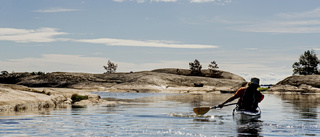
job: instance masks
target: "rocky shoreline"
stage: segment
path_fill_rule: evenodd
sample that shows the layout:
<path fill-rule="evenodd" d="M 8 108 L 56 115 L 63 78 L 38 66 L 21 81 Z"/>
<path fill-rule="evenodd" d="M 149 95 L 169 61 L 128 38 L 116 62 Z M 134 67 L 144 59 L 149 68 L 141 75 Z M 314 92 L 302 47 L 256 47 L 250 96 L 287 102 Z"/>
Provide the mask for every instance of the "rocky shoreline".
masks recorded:
<path fill-rule="evenodd" d="M 98 105 L 96 104 L 104 105 L 110 107 L 117 105 L 122 102 L 111 101 L 107 101 L 101 98 L 97 95 L 82 90 L 62 88 L 33 88 L 20 85 L 12 84 L 0 84 L 0 113 L 3 113 L 17 111 L 21 112 L 22 111 L 30 111 L 34 110 L 36 111 L 55 108 L 80 107 L 85 107 L 89 105 Z M 84 96 L 89 97 L 85 100 L 83 100 L 76 102 L 72 102 L 72 95 Z"/>
<path fill-rule="evenodd" d="M 292 75 L 294 76 L 290 76 L 283 80 L 279 82 L 273 86 L 267 91 L 271 92 L 287 92 L 306 93 L 320 93 L 320 75 Z"/>
<path fill-rule="evenodd" d="M 231 73 L 223 71 L 219 71 L 219 77 L 217 78 L 212 77 L 207 70 L 203 70 L 203 76 L 188 76 L 189 70 L 183 69 L 161 69 L 156 70 L 130 73 L 91 74 L 89 73 L 80 73 L 56 72 L 44 74 L 45 73 L 13 73 L 0 76 L 0 103 L 0 112 L 32 110 L 67 107 L 84 107 L 92 105 L 103 105 L 111 107 L 125 102 L 114 101 L 110 101 L 102 99 L 97 95 L 89 93 L 93 91 L 114 92 L 130 92 L 143 93 L 147 92 L 176 93 L 203 93 L 224 91 L 233 92 L 247 83 L 243 78 Z M 75 102 L 71 99 L 74 94 L 81 96 L 86 96 L 89 98 Z"/>
<path fill-rule="evenodd" d="M 242 77 L 228 72 L 217 70 L 218 77 L 213 77 L 208 70 L 203 70 L 203 76 L 189 76 L 189 70 L 183 69 L 156 69 L 158 70 L 127 73 L 94 74 L 86 73 L 55 72 L 46 74 L 42 73 L 37 74 L 33 73 L 13 73 L 5 75 L 0 75 L 0 103 L 0 113 L 30 110 L 37 110 L 53 108 L 76 107 L 83 107 L 95 105 L 104 105 L 108 107 L 116 106 L 125 102 L 103 100 L 97 95 L 91 93 L 92 91 L 109 92 L 160 93 L 189 93 L 193 94 L 214 93 L 233 93 L 241 87 L 245 86 L 247 83 Z M 265 92 L 268 93 L 320 93 L 320 75 L 308 75 L 306 76 L 291 76 L 279 82 Z M 83 96 L 87 98 L 75 101 L 72 97 L 74 95 Z"/>
<path fill-rule="evenodd" d="M 42 87 L 65 88 L 78 89 L 92 91 L 126 92 L 190 92 L 200 90 L 208 92 L 224 90 L 225 91 L 234 91 L 248 83 L 243 78 L 231 73 L 223 71 L 216 71 L 220 73 L 218 78 L 208 76 L 208 72 L 203 71 L 203 76 L 188 76 L 189 70 L 180 69 L 177 74 L 176 69 L 158 69 L 158 70 L 129 73 L 118 73 L 100 74 L 80 73 L 58 72 L 43 74 L 19 73 L 15 73 L 0 77 L 0 83 L 23 85 L 29 87 Z M 195 86 L 197 85 L 203 85 L 201 86 Z"/>

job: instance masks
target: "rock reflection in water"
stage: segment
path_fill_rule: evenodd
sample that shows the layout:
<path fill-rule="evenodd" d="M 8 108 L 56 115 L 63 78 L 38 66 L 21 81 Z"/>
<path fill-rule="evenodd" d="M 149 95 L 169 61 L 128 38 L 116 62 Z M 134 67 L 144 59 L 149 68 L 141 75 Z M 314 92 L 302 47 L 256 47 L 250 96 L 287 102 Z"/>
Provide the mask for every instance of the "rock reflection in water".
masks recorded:
<path fill-rule="evenodd" d="M 319 106 L 320 100 L 320 94 L 282 94 L 278 96 L 280 96 L 282 100 L 286 101 L 288 103 L 292 104 L 293 106 L 294 111 L 299 114 L 300 117 L 298 118 L 303 119 L 316 119 L 318 118 L 317 107 Z"/>
<path fill-rule="evenodd" d="M 47 113 L 37 114 L 29 114 L 18 116 L 0 116 L 0 136 L 137 136 L 141 137 L 158 136 L 237 136 L 316 136 L 320 136 L 320 125 L 318 100 L 319 96 L 309 95 L 287 95 L 265 94 L 265 99 L 260 105 L 262 113 L 261 118 L 255 121 L 240 122 L 233 119 L 232 112 L 234 106 L 226 107 L 222 109 L 211 110 L 203 116 L 198 116 L 193 113 L 192 108 L 202 106 L 214 106 L 229 98 L 233 94 L 182 94 L 128 93 L 101 93 L 103 98 L 116 101 L 123 102 L 123 104 L 110 107 L 97 105 L 85 108 L 69 108 L 55 109 Z"/>
<path fill-rule="evenodd" d="M 193 107 L 208 106 L 214 106 L 221 103 L 222 102 L 226 99 L 230 97 L 232 94 L 221 94 L 217 93 L 197 94 L 179 94 L 159 93 L 119 93 L 107 92 L 105 93 L 99 93 L 99 94 L 102 98 L 107 100 L 110 101 L 117 101 L 131 103 L 144 103 L 162 101 L 171 101 L 185 103 L 191 104 L 189 105 Z"/>

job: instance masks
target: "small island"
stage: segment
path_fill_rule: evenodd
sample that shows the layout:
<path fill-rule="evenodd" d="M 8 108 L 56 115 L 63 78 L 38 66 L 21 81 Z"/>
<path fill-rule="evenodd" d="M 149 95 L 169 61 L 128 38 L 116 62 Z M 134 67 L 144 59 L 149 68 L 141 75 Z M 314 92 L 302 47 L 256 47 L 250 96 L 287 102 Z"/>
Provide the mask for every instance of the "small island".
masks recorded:
<path fill-rule="evenodd" d="M 101 74 L 62 72 L 50 72 L 52 73 L 36 72 L 10 73 L 2 71 L 0 77 L 0 112 L 40 109 L 58 108 L 65 107 L 85 107 L 89 105 L 103 104 L 108 107 L 117 105 L 126 102 L 113 101 L 102 99 L 100 96 L 90 93 L 95 91 L 104 92 L 119 92 L 142 93 L 185 93 L 194 94 L 217 93 L 234 93 L 240 88 L 246 86 L 248 82 L 241 76 L 225 71 L 217 70 L 218 67 L 215 61 L 212 61 L 208 69 L 203 69 L 198 60 L 189 63 L 190 69 L 171 68 L 157 69 L 149 71 L 132 72 L 124 73 L 116 73 L 117 65 L 108 60 L 108 66 L 103 66 L 108 72 Z M 296 94 L 315 93 L 320 93 L 320 77 L 317 67 L 308 67 L 318 65 L 319 61 L 313 51 L 306 51 L 300 58 L 300 62 L 295 62 L 293 66 L 294 75 L 287 78 L 279 82 L 267 90 L 268 93 L 292 93 Z M 310 58 L 309 63 L 315 65 L 305 65 L 305 58 Z"/>
<path fill-rule="evenodd" d="M 158 69 L 150 71 L 123 73 L 109 73 L 99 74 L 81 73 L 59 72 L 46 73 L 34 72 L 30 73 L 26 72 L 22 73 L 9 73 L 0 76 L 0 97 L 0 111 L 16 111 L 30 109 L 36 109 L 62 107 L 75 107 L 98 104 L 104 104 L 108 106 L 114 106 L 122 102 L 109 101 L 102 99 L 97 95 L 89 93 L 93 91 L 114 92 L 157 93 L 194 93 L 229 92 L 234 92 L 239 88 L 246 85 L 245 79 L 229 72 L 219 70 L 215 70 L 215 74 L 219 74 L 218 77 L 213 77 L 209 70 L 202 70 L 201 76 L 190 75 L 190 71 L 187 69 L 168 68 L 170 69 Z M 85 96 L 83 100 L 74 101 L 73 97 L 77 96 Z"/>
<path fill-rule="evenodd" d="M 320 93 L 320 75 L 292 75 L 294 76 L 290 76 L 279 82 L 270 88 L 268 91 L 273 92 L 283 92 L 301 93 Z"/>
<path fill-rule="evenodd" d="M 293 75 L 286 78 L 270 88 L 269 91 L 274 92 L 284 92 L 288 93 L 288 92 L 301 94 L 299 93 L 320 93 L 320 70 L 318 70 L 318 66 L 320 63 L 320 61 L 317 56 L 314 50 L 308 50 L 301 54 L 298 62 L 294 62 L 292 66 L 293 68 Z"/>

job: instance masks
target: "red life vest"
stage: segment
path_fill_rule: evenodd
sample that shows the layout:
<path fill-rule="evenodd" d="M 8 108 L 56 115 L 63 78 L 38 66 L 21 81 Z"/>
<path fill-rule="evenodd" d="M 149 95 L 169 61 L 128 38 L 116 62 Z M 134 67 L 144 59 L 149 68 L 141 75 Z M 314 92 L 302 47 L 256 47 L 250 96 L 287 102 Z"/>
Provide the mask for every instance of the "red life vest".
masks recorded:
<path fill-rule="evenodd" d="M 241 109 L 251 111 L 255 111 L 258 106 L 258 103 L 263 99 L 262 95 L 263 96 L 256 88 L 248 87 L 243 93 L 239 100 L 238 101 L 238 109 Z"/>

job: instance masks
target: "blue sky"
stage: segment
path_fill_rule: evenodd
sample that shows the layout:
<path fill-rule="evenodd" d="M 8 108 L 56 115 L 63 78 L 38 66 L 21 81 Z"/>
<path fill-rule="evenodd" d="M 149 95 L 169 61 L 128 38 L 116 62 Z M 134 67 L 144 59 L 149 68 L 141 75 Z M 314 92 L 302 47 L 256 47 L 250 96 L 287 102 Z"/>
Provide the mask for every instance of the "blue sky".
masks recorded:
<path fill-rule="evenodd" d="M 218 63 L 219 69 L 238 74 L 248 80 L 252 77 L 259 77 L 262 83 L 275 83 L 292 74 L 292 65 L 304 51 L 314 49 L 318 55 L 320 51 L 320 1 L 288 0 L 268 0 L 264 1 L 248 0 L 93 0 L 30 0 L 26 1 L 16 0 L 0 0 L 0 70 L 19 72 L 34 71 L 53 72 L 57 71 L 99 73 L 105 72 L 103 66 L 110 60 L 118 65 L 118 72 L 141 71 L 162 68 L 183 68 L 188 69 L 188 63 L 198 59 L 205 70 L 209 63 L 214 60 Z"/>

